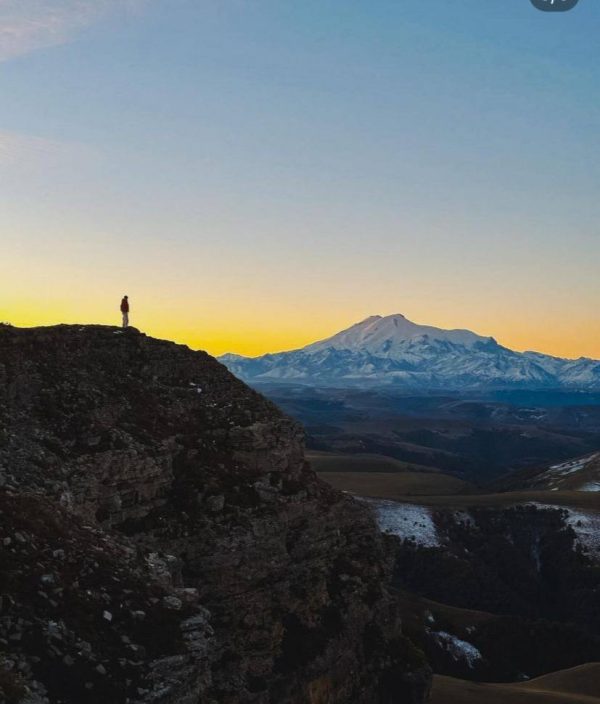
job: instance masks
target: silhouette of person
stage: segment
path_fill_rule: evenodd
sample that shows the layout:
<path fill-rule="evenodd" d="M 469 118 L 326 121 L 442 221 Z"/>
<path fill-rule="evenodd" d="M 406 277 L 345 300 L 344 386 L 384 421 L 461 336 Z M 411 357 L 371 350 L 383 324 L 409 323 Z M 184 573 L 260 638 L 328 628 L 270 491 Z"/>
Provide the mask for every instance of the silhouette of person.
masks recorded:
<path fill-rule="evenodd" d="M 120 309 L 122 314 L 122 327 L 127 328 L 129 324 L 129 309 L 130 311 L 128 297 L 126 294 L 121 301 Z"/>

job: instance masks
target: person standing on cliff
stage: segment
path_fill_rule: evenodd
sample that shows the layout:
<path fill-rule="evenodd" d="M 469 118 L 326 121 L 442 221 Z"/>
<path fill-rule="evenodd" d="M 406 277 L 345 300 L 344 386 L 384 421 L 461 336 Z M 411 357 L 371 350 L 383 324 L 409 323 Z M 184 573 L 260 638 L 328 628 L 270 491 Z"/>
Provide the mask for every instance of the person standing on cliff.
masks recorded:
<path fill-rule="evenodd" d="M 122 327 L 127 328 L 129 324 L 129 309 L 130 311 L 128 297 L 126 294 L 121 301 L 120 309 L 122 314 Z"/>

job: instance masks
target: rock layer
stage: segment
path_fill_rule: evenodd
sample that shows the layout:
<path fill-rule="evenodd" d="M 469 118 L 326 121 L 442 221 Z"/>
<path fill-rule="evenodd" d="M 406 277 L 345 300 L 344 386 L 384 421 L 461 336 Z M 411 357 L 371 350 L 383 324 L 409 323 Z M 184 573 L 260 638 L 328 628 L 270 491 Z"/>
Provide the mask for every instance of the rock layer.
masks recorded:
<path fill-rule="evenodd" d="M 305 461 L 301 428 L 206 354 L 144 336 L 136 331 L 96 326 L 64 326 L 26 330 L 4 326 L 0 328 L 0 482 L 4 487 L 4 525 L 22 520 L 18 501 L 36 502 L 39 515 L 56 515 L 56 536 L 47 537 L 39 520 L 25 530 L 33 544 L 45 546 L 40 564 L 58 582 L 49 609 L 41 611 L 22 589 L 21 580 L 29 557 L 4 554 L 7 574 L 1 589 L 13 595 L 0 614 L 3 626 L 21 621 L 38 630 L 49 620 L 63 623 L 72 650 L 59 645 L 36 653 L 25 641 L 8 642 L 10 628 L 0 639 L 11 688 L 37 681 L 47 688 L 51 702 L 100 701 L 95 680 L 85 689 L 86 656 L 76 649 L 91 629 L 108 626 L 100 605 L 107 600 L 120 615 L 111 632 L 140 648 L 133 666 L 98 634 L 97 676 L 112 683 L 112 701 L 310 704 L 422 702 L 429 687 L 429 671 L 421 655 L 402 634 L 393 601 L 387 589 L 388 561 L 370 511 L 319 481 Z M 68 614 L 64 594 L 79 594 L 78 555 L 93 551 L 102 547 L 120 580 L 136 582 L 135 597 L 116 591 L 108 576 L 88 581 L 89 600 Z M 154 638 L 134 628 L 139 610 L 165 615 L 168 639 L 158 626 Z M 56 663 L 80 683 L 60 696 L 46 672 Z M 63 549 L 71 565 L 66 576 L 52 555 Z"/>

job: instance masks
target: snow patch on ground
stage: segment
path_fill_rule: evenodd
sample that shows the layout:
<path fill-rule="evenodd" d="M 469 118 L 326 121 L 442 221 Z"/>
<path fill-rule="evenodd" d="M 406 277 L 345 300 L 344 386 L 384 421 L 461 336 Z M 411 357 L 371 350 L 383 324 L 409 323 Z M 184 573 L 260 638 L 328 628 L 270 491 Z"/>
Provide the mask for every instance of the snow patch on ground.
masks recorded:
<path fill-rule="evenodd" d="M 448 653 L 455 661 L 465 661 L 470 669 L 474 668 L 477 662 L 482 659 L 482 655 L 478 649 L 470 643 L 444 631 L 430 632 L 434 641 Z"/>
<path fill-rule="evenodd" d="M 589 555 L 596 558 L 600 558 L 600 514 L 582 511 L 555 505 L 549 505 L 532 502 L 538 509 L 545 510 L 557 510 L 566 512 L 567 515 L 565 523 L 576 533 L 576 541 L 583 549 Z"/>
<path fill-rule="evenodd" d="M 393 534 L 403 539 L 413 540 L 416 544 L 422 547 L 439 547 L 441 544 L 431 513 L 427 508 L 410 504 L 404 504 L 391 501 L 368 499 L 362 499 L 374 507 L 378 523 L 382 532 Z"/>
<path fill-rule="evenodd" d="M 584 469 L 590 462 L 598 457 L 598 453 L 594 453 L 593 455 L 573 460 L 560 464 L 552 465 L 546 473 L 548 475 L 564 477 Z"/>
<path fill-rule="evenodd" d="M 573 481 L 579 479 L 578 475 L 584 472 L 592 462 L 600 458 L 600 453 L 597 452 L 591 455 L 574 459 L 561 463 L 552 465 L 537 478 L 548 482 L 548 488 L 555 491 L 566 487 L 572 490 L 583 491 L 600 491 L 600 481 L 589 481 L 582 486 L 576 486 Z M 580 477 L 585 481 L 585 476 Z"/>

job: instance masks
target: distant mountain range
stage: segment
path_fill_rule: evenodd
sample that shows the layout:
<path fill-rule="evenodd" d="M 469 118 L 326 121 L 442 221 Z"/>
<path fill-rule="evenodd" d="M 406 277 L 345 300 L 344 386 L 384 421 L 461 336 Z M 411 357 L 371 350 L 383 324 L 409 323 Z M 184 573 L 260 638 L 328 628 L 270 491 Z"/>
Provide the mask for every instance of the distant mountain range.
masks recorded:
<path fill-rule="evenodd" d="M 375 386 L 388 385 L 415 390 L 430 389 L 525 388 L 529 389 L 558 388 L 600 390 L 600 361 L 584 358 L 569 360 L 534 352 L 519 353 L 498 344 L 494 338 L 480 336 L 468 330 L 447 330 L 413 323 L 400 314 L 385 316 L 372 316 L 325 340 L 308 345 L 302 349 L 250 358 L 232 354 L 223 355 L 220 359 L 235 375 L 250 383 L 302 384 L 312 386 Z"/>

